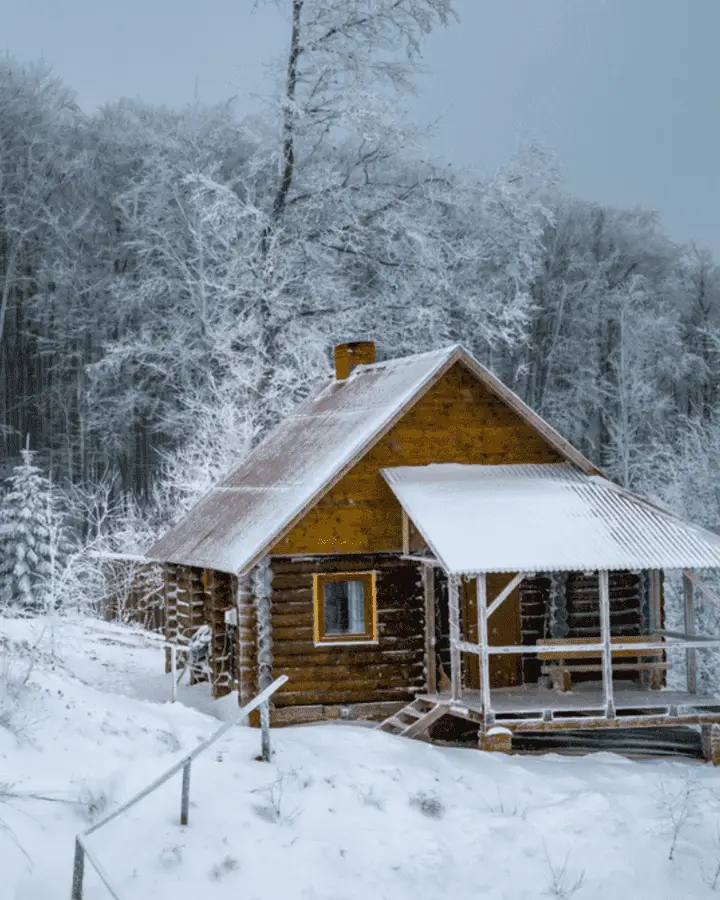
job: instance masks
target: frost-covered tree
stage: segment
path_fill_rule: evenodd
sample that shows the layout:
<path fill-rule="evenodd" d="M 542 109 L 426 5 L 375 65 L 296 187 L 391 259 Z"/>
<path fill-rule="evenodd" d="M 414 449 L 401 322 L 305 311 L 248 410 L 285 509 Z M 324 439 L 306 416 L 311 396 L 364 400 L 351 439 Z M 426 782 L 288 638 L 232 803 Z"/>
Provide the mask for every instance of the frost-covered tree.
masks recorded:
<path fill-rule="evenodd" d="M 40 468 L 35 465 L 33 452 L 26 448 L 22 453 L 22 462 L 16 466 L 8 481 L 8 490 L 2 499 L 0 510 L 0 607 L 18 612 L 37 613 L 46 610 L 53 601 L 53 579 L 61 563 L 59 556 L 65 549 L 54 501 L 52 485 Z"/>

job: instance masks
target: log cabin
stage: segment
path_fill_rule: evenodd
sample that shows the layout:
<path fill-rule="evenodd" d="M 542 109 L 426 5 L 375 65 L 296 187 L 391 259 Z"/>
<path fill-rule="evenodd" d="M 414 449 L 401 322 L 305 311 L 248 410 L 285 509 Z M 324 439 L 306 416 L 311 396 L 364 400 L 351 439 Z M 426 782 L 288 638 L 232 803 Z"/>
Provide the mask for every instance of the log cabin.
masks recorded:
<path fill-rule="evenodd" d="M 363 341 L 335 346 L 335 374 L 322 384 L 147 552 L 165 568 L 166 640 L 183 646 L 204 626 L 210 638 L 205 676 L 215 697 L 236 690 L 243 705 L 281 673 L 290 679 L 273 698 L 271 721 L 275 725 L 342 719 L 375 719 L 383 729 L 411 737 L 426 736 L 448 715 L 477 726 L 479 747 L 507 749 L 515 733 L 676 725 L 700 726 L 709 757 L 716 758 L 720 744 L 720 698 L 697 692 L 697 652 L 720 645 L 716 637 L 696 634 L 693 602 L 698 589 L 712 596 L 696 573 L 720 567 L 720 537 L 613 483 L 460 345 L 397 359 L 376 361 L 374 344 Z M 680 632 L 664 628 L 664 571 L 683 572 L 685 620 Z M 681 658 L 683 685 L 668 687 L 669 658 Z"/>

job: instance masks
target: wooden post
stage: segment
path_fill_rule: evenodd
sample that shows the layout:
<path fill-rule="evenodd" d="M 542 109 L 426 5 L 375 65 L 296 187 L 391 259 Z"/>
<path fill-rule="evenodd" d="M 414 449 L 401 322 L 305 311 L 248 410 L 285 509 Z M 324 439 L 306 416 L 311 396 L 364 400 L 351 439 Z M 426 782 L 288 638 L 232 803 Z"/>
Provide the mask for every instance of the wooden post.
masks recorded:
<path fill-rule="evenodd" d="M 684 630 L 685 634 L 691 636 L 695 634 L 694 599 L 693 583 L 687 574 L 683 573 L 684 617 Z M 687 692 L 693 694 L 697 692 L 697 652 L 694 648 L 686 649 L 686 658 Z"/>
<path fill-rule="evenodd" d="M 270 570 L 268 557 L 264 557 L 257 565 L 253 574 L 253 590 L 256 610 L 258 689 L 262 692 L 272 681 L 272 667 L 273 663 L 272 652 L 271 590 L 271 584 L 272 574 Z"/>
<path fill-rule="evenodd" d="M 177 659 L 177 647 L 173 644 L 170 648 L 171 687 L 171 701 L 172 703 L 176 702 L 176 681 Z"/>
<path fill-rule="evenodd" d="M 256 612 L 257 650 L 257 673 L 258 689 L 262 691 L 272 682 L 272 668 L 273 664 L 272 647 L 271 581 L 272 575 L 269 564 L 269 559 L 266 555 L 255 567 L 253 575 L 253 589 Z M 260 720 L 262 735 L 262 760 L 270 762 L 270 709 L 269 701 L 260 706 Z"/>
<path fill-rule="evenodd" d="M 269 702 L 265 701 L 260 708 L 261 732 L 261 752 L 262 760 L 266 762 L 270 762 L 271 758 L 270 731 L 270 715 Z"/>
<path fill-rule="evenodd" d="M 461 654 L 459 644 L 461 638 L 460 627 L 459 585 L 457 575 L 448 575 L 448 584 L 449 618 L 450 640 L 451 674 L 451 699 L 455 701 L 459 700 L 462 694 L 461 675 Z"/>
<path fill-rule="evenodd" d="M 656 634 L 662 627 L 662 595 L 661 574 L 660 570 L 654 569 L 649 572 L 650 578 L 650 599 L 649 634 Z"/>
<path fill-rule="evenodd" d="M 191 768 L 191 761 L 188 760 L 183 768 L 182 780 L 181 803 L 181 808 L 180 825 L 188 825 L 189 815 L 190 778 Z"/>
<path fill-rule="evenodd" d="M 402 512 L 402 541 L 403 555 L 407 557 L 410 553 L 410 538 L 409 517 L 403 508 Z"/>
<path fill-rule="evenodd" d="M 71 900 L 83 900 L 84 864 L 84 849 L 78 836 L 75 842 L 75 846 L 72 883 Z"/>
<path fill-rule="evenodd" d="M 612 676 L 611 630 L 610 619 L 609 576 L 608 571 L 602 569 L 598 574 L 600 615 L 601 625 L 602 656 L 603 670 L 603 690 L 606 713 L 606 718 L 615 718 L 614 694 Z"/>
<path fill-rule="evenodd" d="M 481 648 L 480 659 L 480 675 L 484 718 L 486 724 L 492 722 L 493 716 L 491 706 L 489 659 L 488 647 L 489 643 L 488 632 L 487 584 L 485 572 L 477 576 L 476 584 L 478 629 L 478 642 Z"/>
<path fill-rule="evenodd" d="M 425 645 L 426 667 L 426 686 L 427 694 L 437 694 L 436 630 L 435 611 L 435 587 L 434 566 L 423 564 L 424 605 L 425 615 Z"/>
<path fill-rule="evenodd" d="M 716 724 L 711 724 L 702 726 L 701 731 L 703 755 L 706 761 L 710 762 L 715 766 L 720 765 L 720 726 Z"/>

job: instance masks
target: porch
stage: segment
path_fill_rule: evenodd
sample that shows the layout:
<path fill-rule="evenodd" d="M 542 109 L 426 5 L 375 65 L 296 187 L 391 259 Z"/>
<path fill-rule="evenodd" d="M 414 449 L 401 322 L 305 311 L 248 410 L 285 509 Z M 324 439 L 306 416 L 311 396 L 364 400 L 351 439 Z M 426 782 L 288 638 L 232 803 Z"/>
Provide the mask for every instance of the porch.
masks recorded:
<path fill-rule="evenodd" d="M 720 722 L 720 698 L 674 690 L 652 690 L 628 681 L 615 681 L 613 685 L 615 715 L 608 719 L 602 683 L 582 682 L 571 692 L 559 692 L 538 684 L 530 684 L 492 690 L 492 710 L 489 723 L 485 720 L 482 691 L 464 691 L 459 702 L 453 699 L 449 692 L 421 695 L 423 700 L 445 707 L 448 713 L 481 724 L 490 724 L 504 727 L 511 731 L 555 731 L 597 728 L 632 728 L 663 725 L 699 725 Z"/>
<path fill-rule="evenodd" d="M 694 571 L 720 568 L 720 538 L 598 477 L 585 477 L 563 466 L 545 466 L 435 466 L 388 470 L 383 473 L 404 509 L 405 558 L 417 560 L 424 569 L 427 673 L 427 691 L 418 697 L 429 725 L 445 713 L 477 724 L 481 747 L 493 733 L 611 729 L 668 726 L 701 726 L 720 760 L 720 697 L 697 693 L 697 654 L 720 647 L 720 636 L 699 634 L 694 605 L 699 590 L 708 601 L 720 603 Z M 575 634 L 559 616 L 543 634 L 519 633 L 508 641 L 508 609 L 518 602 L 518 588 L 544 572 L 556 582 L 574 571 L 592 575 L 594 588 L 582 599 L 594 622 Z M 644 593 L 643 606 L 630 631 L 616 628 L 611 609 L 610 577 L 637 572 Z M 684 623 L 677 632 L 664 628 L 663 570 L 682 571 Z M 435 582 L 438 576 L 446 582 L 448 672 L 434 665 L 438 643 Z M 423 722 L 409 709 L 411 725 L 397 733 L 421 734 Z M 538 661 L 532 666 L 521 664 L 529 659 Z M 507 672 L 518 672 L 514 682 Z"/>

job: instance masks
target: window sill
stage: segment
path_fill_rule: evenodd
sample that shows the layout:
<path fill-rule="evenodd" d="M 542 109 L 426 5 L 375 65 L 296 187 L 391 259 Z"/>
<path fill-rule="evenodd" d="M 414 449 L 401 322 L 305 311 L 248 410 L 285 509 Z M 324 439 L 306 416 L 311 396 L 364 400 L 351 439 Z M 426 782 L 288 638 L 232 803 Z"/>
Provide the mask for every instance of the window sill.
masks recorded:
<path fill-rule="evenodd" d="M 314 641 L 314 647 L 317 648 L 321 647 L 325 648 L 330 647 L 338 647 L 359 646 L 363 645 L 368 646 L 378 645 L 379 641 L 376 637 L 375 639 L 367 638 L 359 638 L 357 639 L 350 639 L 346 640 L 342 639 Z"/>

